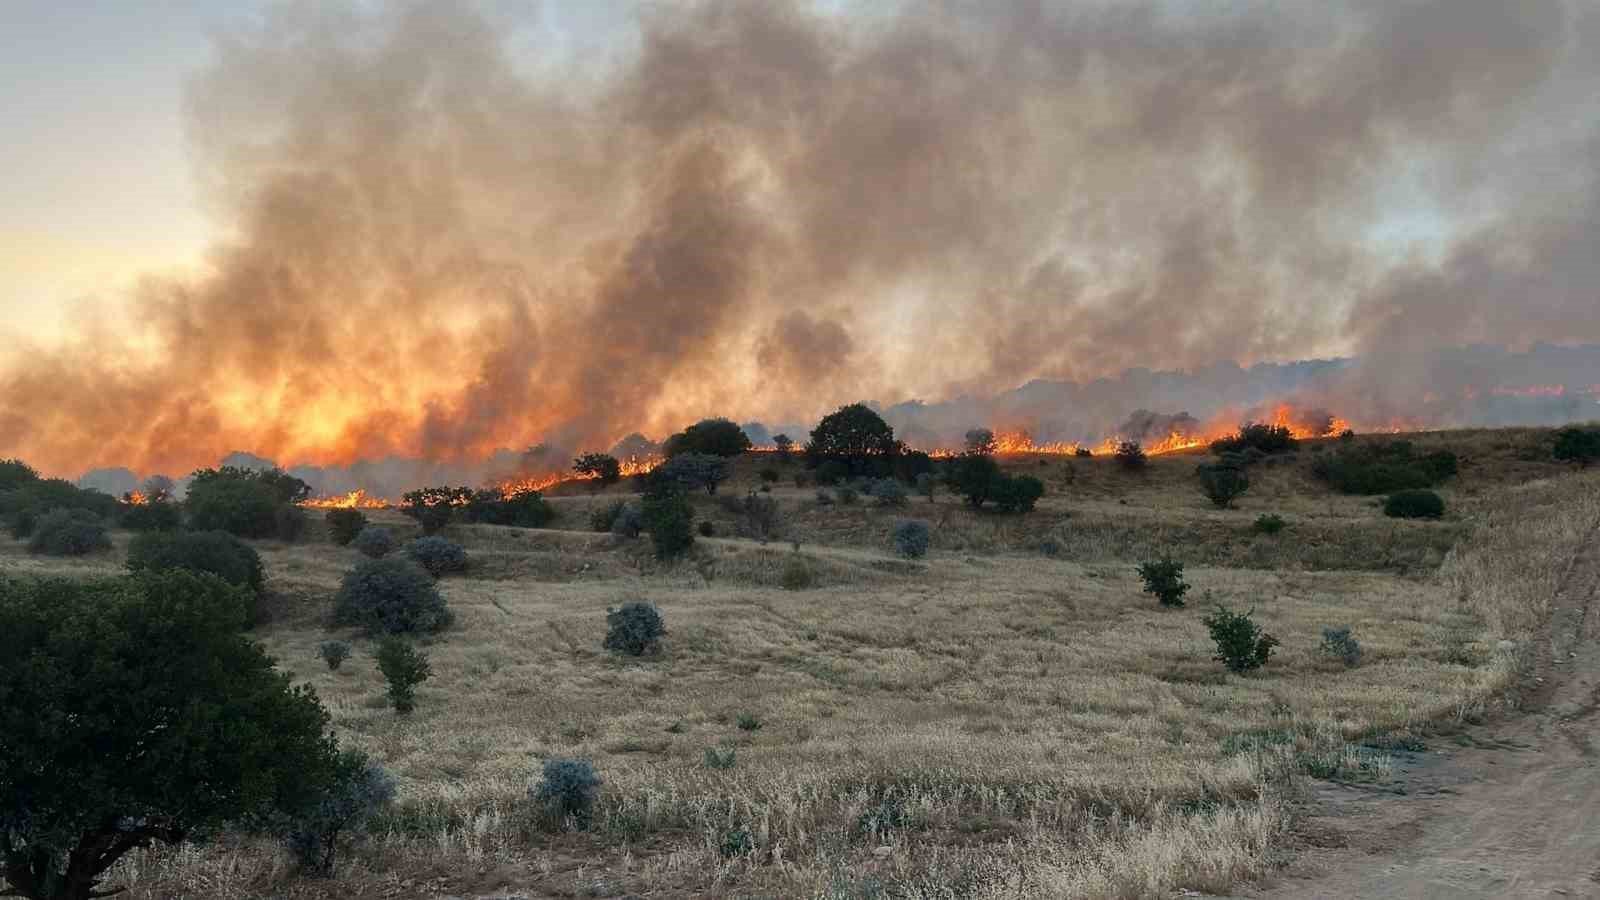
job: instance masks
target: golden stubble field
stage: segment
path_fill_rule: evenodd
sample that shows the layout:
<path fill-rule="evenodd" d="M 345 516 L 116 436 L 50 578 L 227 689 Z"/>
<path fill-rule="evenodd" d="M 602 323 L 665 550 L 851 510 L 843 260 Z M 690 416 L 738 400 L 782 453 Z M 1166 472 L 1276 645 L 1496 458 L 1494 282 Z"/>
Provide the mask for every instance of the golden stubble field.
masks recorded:
<path fill-rule="evenodd" d="M 1527 460 L 1538 432 L 1507 430 L 1418 436 L 1464 455 L 1462 475 L 1443 491 L 1452 509 L 1440 523 L 1386 520 L 1370 499 L 1332 495 L 1305 472 L 1311 455 L 1252 470 L 1253 487 L 1235 510 L 1215 511 L 1193 485 L 1196 456 L 1156 458 L 1144 474 L 1122 473 L 1110 460 L 1016 459 L 1006 465 L 1044 477 L 1052 491 L 1031 516 L 975 515 L 946 494 L 897 509 L 816 504 L 815 490 L 791 485 L 801 465 L 748 456 L 722 493 L 741 494 L 774 465 L 789 538 L 764 546 L 736 536 L 699 539 L 693 559 L 664 567 L 638 542 L 585 532 L 589 508 L 614 497 L 558 496 L 562 517 L 551 531 L 454 525 L 445 534 L 467 546 L 474 567 L 440 583 L 458 622 L 426 646 L 434 670 L 409 718 L 389 710 L 367 639 L 326 626 L 331 594 L 358 554 L 326 543 L 258 544 L 268 565 L 273 619 L 256 632 L 284 669 L 317 688 L 342 739 L 372 752 L 400 779 L 401 805 L 329 882 L 298 878 L 287 856 L 266 843 L 237 839 L 132 858 L 119 872 L 136 897 L 431 896 L 1139 897 L 1224 888 L 1281 863 L 1298 782 L 1308 776 L 1382 780 L 1392 751 L 1505 705 L 1565 561 L 1600 513 L 1600 477 Z M 587 757 L 605 781 L 594 823 L 586 833 L 542 830 L 528 813 L 527 790 L 549 757 Z M 1199 620 L 1217 603 L 1248 610 L 1283 644 L 1266 668 L 1246 677 L 1225 673 Z M 633 598 L 658 603 L 669 632 L 659 655 L 623 659 L 601 649 L 607 608 Z M 1189 607 L 1165 610 L 1141 592 L 1134 564 L 1164 553 L 1188 563 Z M 922 562 L 897 559 L 887 541 L 893 521 L 920 516 L 934 525 L 933 551 Z M 0 558 L 7 569 L 84 572 L 116 568 L 126 534 L 115 551 L 90 561 L 35 560 L 7 541 Z M 1325 626 L 1350 626 L 1365 654 L 1352 670 L 1317 649 Z M 317 645 L 333 636 L 352 640 L 357 654 L 333 673 L 316 658 Z M 696 512 L 732 536 L 734 517 L 703 496 Z M 1272 511 L 1290 523 L 1275 537 L 1252 532 L 1254 517 Z M 809 588 L 785 590 L 781 573 L 798 560 L 812 577 Z M 373 517 L 405 530 L 410 522 L 387 510 Z"/>

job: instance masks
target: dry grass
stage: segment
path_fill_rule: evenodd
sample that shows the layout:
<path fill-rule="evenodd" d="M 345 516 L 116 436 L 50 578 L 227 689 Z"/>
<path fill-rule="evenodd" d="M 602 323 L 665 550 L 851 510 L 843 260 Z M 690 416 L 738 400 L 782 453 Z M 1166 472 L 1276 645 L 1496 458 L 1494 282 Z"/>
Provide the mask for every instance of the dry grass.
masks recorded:
<path fill-rule="evenodd" d="M 286 671 L 317 687 L 343 740 L 375 753 L 402 781 L 402 802 L 376 838 L 331 883 L 300 880 L 279 850 L 255 842 L 143 855 L 122 867 L 135 897 L 396 896 L 489 893 L 685 896 L 1150 897 L 1185 888 L 1217 891 L 1265 872 L 1284 827 L 1289 778 L 1306 767 L 1347 777 L 1384 777 L 1383 752 L 1360 745 L 1379 733 L 1401 738 L 1477 714 L 1507 687 L 1566 560 L 1600 513 L 1600 475 L 1573 475 L 1516 457 L 1537 432 L 1478 432 L 1420 438 L 1468 450 L 1445 523 L 1391 522 L 1363 498 L 1336 497 L 1307 479 L 1304 459 L 1261 470 L 1239 511 L 1214 512 L 1188 481 L 1196 458 L 1159 458 L 1145 475 L 1126 475 L 1104 460 L 1077 461 L 1033 517 L 1001 519 L 915 498 L 904 510 L 810 505 L 811 490 L 779 490 L 815 586 L 786 592 L 779 575 L 796 551 L 734 539 L 701 540 L 694 560 L 663 568 L 649 559 L 646 544 L 575 532 L 453 527 L 477 562 L 468 576 L 442 582 L 458 626 L 429 645 L 435 677 L 420 687 L 416 714 L 399 719 L 386 706 L 368 641 L 352 635 L 357 655 L 333 673 L 316 658 L 331 594 L 356 553 L 331 546 L 261 544 L 276 595 L 275 620 L 258 634 Z M 552 833 L 530 817 L 524 796 L 543 759 L 587 756 L 606 781 L 590 833 Z M 1213 601 L 1248 609 L 1284 643 L 1267 668 L 1246 678 L 1225 674 L 1198 618 Z M 659 656 L 624 660 L 601 651 L 606 607 L 637 596 L 659 604 L 670 632 Z M 1189 560 L 1190 608 L 1164 611 L 1142 593 L 1131 563 L 1160 551 Z M 924 514 L 938 525 L 934 552 L 920 564 L 892 559 L 885 536 L 895 517 Z M 1349 670 L 1317 651 L 1322 627 L 1350 625 L 1366 652 L 1361 666 Z M 115 568 L 119 551 L 89 562 L 41 562 L 5 545 L 3 566 L 75 571 Z M 747 831 L 756 852 L 728 860 L 718 851 L 730 830 Z M 1291 522 L 1278 537 L 1255 536 L 1248 523 L 1269 510 Z M 557 498 L 571 528 L 602 498 Z M 706 768 L 710 747 L 735 748 L 733 768 Z M 731 534 L 734 522 L 704 499 L 702 509 Z M 759 729 L 740 729 L 740 714 L 757 717 Z"/>

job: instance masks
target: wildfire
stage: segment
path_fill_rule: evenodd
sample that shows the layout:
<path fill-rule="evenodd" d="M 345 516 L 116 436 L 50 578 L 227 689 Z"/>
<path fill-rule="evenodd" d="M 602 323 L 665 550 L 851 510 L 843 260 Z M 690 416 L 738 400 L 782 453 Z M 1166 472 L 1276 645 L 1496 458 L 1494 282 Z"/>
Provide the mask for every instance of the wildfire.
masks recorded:
<path fill-rule="evenodd" d="M 591 474 L 571 472 L 556 472 L 548 474 L 505 480 L 495 485 L 506 497 L 513 497 L 532 491 L 544 491 L 564 482 L 593 480 L 596 476 Z M 648 473 L 661 464 L 665 459 L 659 455 L 629 456 L 619 461 L 620 474 L 624 478 Z"/>
<path fill-rule="evenodd" d="M 144 505 L 151 502 L 151 498 L 143 492 L 139 491 L 132 491 L 124 494 L 123 499 L 124 502 L 131 505 Z"/>
<path fill-rule="evenodd" d="M 1497 386 L 1491 389 L 1491 395 L 1499 397 L 1551 397 L 1558 398 L 1566 395 L 1566 385 L 1558 384 L 1546 384 L 1544 385 L 1510 386 Z"/>
<path fill-rule="evenodd" d="M 343 495 L 331 495 L 312 498 L 300 503 L 304 507 L 320 509 L 379 509 L 388 507 L 392 504 L 384 499 L 369 496 L 364 489 L 357 489 Z"/>

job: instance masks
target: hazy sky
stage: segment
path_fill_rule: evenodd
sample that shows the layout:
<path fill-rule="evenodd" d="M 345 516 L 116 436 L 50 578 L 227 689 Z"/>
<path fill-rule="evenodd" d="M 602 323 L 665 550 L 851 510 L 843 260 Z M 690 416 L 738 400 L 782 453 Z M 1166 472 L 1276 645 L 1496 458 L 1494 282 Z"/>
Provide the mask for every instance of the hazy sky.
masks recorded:
<path fill-rule="evenodd" d="M 6 173 L 5 202 L 0 205 L 0 308 L 7 311 L 0 333 L 53 338 L 80 296 L 112 297 L 138 276 L 198 265 L 216 232 L 202 205 L 188 157 L 184 110 L 185 83 L 212 61 L 214 38 L 255 24 L 268 3 L 257 0 L 154 0 L 150 2 L 0 0 L 0 115 L 8 135 L 0 144 L 0 171 Z M 539 24 L 521 43 L 532 63 L 556 64 L 556 58 L 626 38 L 622 0 L 584 0 L 580 3 L 501 2 L 526 23 L 528 7 L 539 7 Z"/>

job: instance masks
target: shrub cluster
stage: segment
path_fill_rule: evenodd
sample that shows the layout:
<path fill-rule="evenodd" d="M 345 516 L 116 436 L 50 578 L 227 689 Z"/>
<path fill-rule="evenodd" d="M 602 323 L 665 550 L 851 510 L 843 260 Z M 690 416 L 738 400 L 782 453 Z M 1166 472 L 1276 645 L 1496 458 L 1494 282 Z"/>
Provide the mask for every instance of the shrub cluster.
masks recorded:
<path fill-rule="evenodd" d="M 322 877 L 332 876 L 335 865 L 337 848 L 341 837 L 365 831 L 380 812 L 391 803 L 396 793 L 396 781 L 381 765 L 371 760 L 360 750 L 340 750 L 336 759 L 332 776 L 317 802 L 289 824 L 284 835 L 285 841 L 307 872 Z"/>
<path fill-rule="evenodd" d="M 1353 667 L 1359 664 L 1363 652 L 1360 644 L 1352 635 L 1352 631 L 1349 627 L 1329 628 L 1322 630 L 1322 641 L 1319 648 L 1322 653 L 1340 660 L 1346 667 Z"/>
<path fill-rule="evenodd" d="M 1561 429 L 1556 434 L 1552 453 L 1554 460 L 1574 462 L 1583 468 L 1600 459 L 1600 428 L 1571 426 Z"/>
<path fill-rule="evenodd" d="M 1454 453 L 1443 450 L 1419 455 L 1410 441 L 1391 441 L 1363 444 L 1345 444 L 1337 452 L 1320 455 L 1311 466 L 1314 475 L 1342 493 L 1368 495 L 1432 487 L 1457 474 L 1458 460 Z"/>
<path fill-rule="evenodd" d="M 350 543 L 352 547 L 372 559 L 382 558 L 398 547 L 398 541 L 388 527 L 369 525 L 361 530 Z"/>
<path fill-rule="evenodd" d="M 544 761 L 541 781 L 529 791 L 530 797 L 549 818 L 558 822 L 570 820 L 579 828 L 585 828 L 591 823 L 593 810 L 602 782 L 587 759 L 554 758 Z"/>
<path fill-rule="evenodd" d="M 1121 467 L 1128 470 L 1136 470 L 1144 468 L 1148 460 L 1147 456 L 1139 443 L 1134 441 L 1122 441 L 1117 444 L 1114 454 L 1114 458 Z"/>
<path fill-rule="evenodd" d="M 1255 532 L 1268 535 L 1274 535 L 1280 532 L 1286 527 L 1287 523 L 1282 517 L 1276 514 L 1261 514 L 1255 521 L 1252 527 Z"/>
<path fill-rule="evenodd" d="M 324 518 L 328 528 L 331 541 L 338 546 L 348 546 L 369 523 L 365 514 L 356 509 L 336 508 L 327 511 Z"/>
<path fill-rule="evenodd" d="M 633 601 L 607 611 L 608 630 L 603 645 L 605 649 L 633 656 L 639 656 L 656 649 L 660 638 L 666 634 L 663 620 L 657 607 L 647 602 Z"/>
<path fill-rule="evenodd" d="M 408 714 L 415 709 L 415 688 L 432 675 L 431 668 L 427 655 L 414 647 L 408 640 L 394 633 L 383 637 L 376 654 L 377 666 L 387 682 L 389 698 L 397 714 Z"/>
<path fill-rule="evenodd" d="M 690 452 L 676 455 L 652 472 L 652 476 L 659 480 L 674 480 L 685 490 L 704 489 L 709 495 L 714 495 L 718 486 L 729 476 L 728 460 L 716 454 Z"/>
<path fill-rule="evenodd" d="M 921 558 L 927 554 L 931 541 L 931 532 L 928 523 L 922 520 L 911 519 L 898 522 L 892 532 L 892 539 L 896 550 L 900 555 L 913 559 Z"/>
<path fill-rule="evenodd" d="M 1044 492 L 1044 485 L 1040 480 L 1030 475 L 1006 476 L 991 456 L 978 454 L 963 454 L 946 468 L 945 479 L 952 491 L 962 496 L 969 505 L 979 509 L 990 500 L 1003 512 L 1030 512 Z"/>
<path fill-rule="evenodd" d="M 750 439 L 736 422 L 723 418 L 712 418 L 700 421 L 680 432 L 667 438 L 663 445 L 663 454 L 670 459 L 685 454 L 703 454 L 721 457 L 736 457 L 752 447 Z"/>
<path fill-rule="evenodd" d="M 84 509 L 53 509 L 41 516 L 34 522 L 28 548 L 30 552 L 51 555 L 82 555 L 110 548 L 111 543 L 102 520 L 94 513 Z"/>
<path fill-rule="evenodd" d="M 694 542 L 693 523 L 693 511 L 680 486 L 673 479 L 652 477 L 641 502 L 641 518 L 650 533 L 656 557 L 663 560 L 674 559 L 688 552 Z"/>
<path fill-rule="evenodd" d="M 146 571 L 157 572 L 178 569 L 215 575 L 234 586 L 246 588 L 253 592 L 261 590 L 264 578 L 263 564 L 256 550 L 235 536 L 223 531 L 149 532 L 135 536 L 128 548 L 127 568 L 133 572 Z"/>
<path fill-rule="evenodd" d="M 742 499 L 740 511 L 742 526 L 746 534 L 764 545 L 779 535 L 783 528 L 783 522 L 778 502 L 773 498 L 752 493 Z"/>
<path fill-rule="evenodd" d="M 1210 449 L 1215 453 L 1241 453 L 1251 449 L 1264 454 L 1276 454 L 1296 450 L 1298 445 L 1289 427 L 1264 423 L 1245 423 L 1236 434 L 1214 440 Z"/>
<path fill-rule="evenodd" d="M 407 543 L 404 549 L 406 556 L 437 578 L 449 573 L 465 571 L 468 565 L 468 557 L 465 549 L 459 544 L 439 536 L 423 536 Z"/>
<path fill-rule="evenodd" d="M 351 657 L 351 646 L 347 641 L 333 640 L 320 643 L 318 651 L 318 655 L 326 664 L 330 671 L 339 669 L 343 661 Z"/>
<path fill-rule="evenodd" d="M 1438 519 L 1443 515 L 1445 508 L 1444 500 L 1432 490 L 1400 490 L 1387 498 L 1384 504 L 1384 514 L 1390 517 L 1411 519 L 1418 518 Z"/>
<path fill-rule="evenodd" d="M 1136 568 L 1144 584 L 1144 592 L 1155 596 L 1162 606 L 1180 608 L 1184 606 L 1183 598 L 1190 586 L 1183 580 L 1183 563 L 1168 559 L 1143 563 Z"/>
<path fill-rule="evenodd" d="M 1203 493 L 1219 508 L 1230 508 L 1234 500 L 1245 493 L 1250 485 L 1248 476 L 1242 467 L 1225 463 L 1217 464 L 1202 464 L 1196 468 Z"/>
<path fill-rule="evenodd" d="M 429 573 L 411 561 L 403 558 L 364 559 L 345 575 L 335 598 L 334 617 L 337 624 L 362 626 L 370 633 L 436 632 L 449 626 L 454 618 Z"/>
<path fill-rule="evenodd" d="M 182 512 L 177 504 L 165 498 L 148 500 L 140 503 L 125 502 L 122 506 L 119 517 L 120 524 L 127 529 L 135 531 L 162 531 L 179 529 L 182 524 Z"/>
<path fill-rule="evenodd" d="M 39 519 L 52 510 L 82 510 L 106 521 L 116 516 L 119 504 L 115 498 L 97 491 L 82 489 L 63 479 L 39 479 L 22 463 L 12 460 L 6 462 L 5 482 L 14 486 L 8 488 L 0 487 L 0 513 L 14 537 L 20 540 L 29 537 Z"/>
<path fill-rule="evenodd" d="M 573 468 L 575 472 L 591 479 L 596 488 L 608 486 L 620 480 L 621 472 L 619 461 L 611 455 L 600 453 L 587 453 L 574 460 Z"/>
<path fill-rule="evenodd" d="M 220 469 L 203 469 L 194 473 L 184 503 L 191 527 L 200 531 L 219 530 L 247 538 L 275 537 L 292 541 L 298 537 L 304 525 L 304 513 L 295 505 L 310 496 L 310 485 L 279 470 L 258 471 L 223 465 Z"/>
<path fill-rule="evenodd" d="M 1265 633 L 1251 618 L 1249 613 L 1235 613 L 1219 605 L 1216 611 L 1202 620 L 1217 648 L 1216 661 L 1223 662 L 1229 671 L 1239 674 L 1264 666 L 1278 642 L 1273 636 Z"/>

